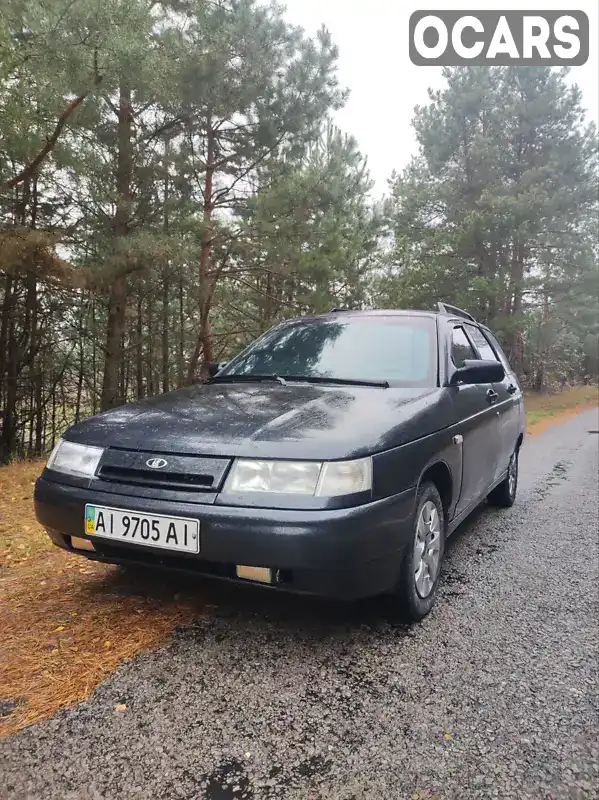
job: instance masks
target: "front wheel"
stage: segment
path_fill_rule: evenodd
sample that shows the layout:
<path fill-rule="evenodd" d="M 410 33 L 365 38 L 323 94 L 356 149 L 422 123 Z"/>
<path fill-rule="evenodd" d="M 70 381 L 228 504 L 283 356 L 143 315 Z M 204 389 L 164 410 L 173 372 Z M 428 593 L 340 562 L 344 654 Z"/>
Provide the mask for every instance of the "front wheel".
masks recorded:
<path fill-rule="evenodd" d="M 513 506 L 516 498 L 518 482 L 518 463 L 519 451 L 517 447 L 510 459 L 507 474 L 505 478 L 488 496 L 488 500 L 491 505 L 498 507 L 508 508 Z"/>
<path fill-rule="evenodd" d="M 419 490 L 416 506 L 416 513 L 414 519 L 412 540 L 407 548 L 402 565 L 400 579 L 394 594 L 394 600 L 399 604 L 402 615 L 411 621 L 420 621 L 430 612 L 436 599 L 444 554 L 445 534 L 445 522 L 443 506 L 438 491 L 433 483 L 426 483 Z"/>

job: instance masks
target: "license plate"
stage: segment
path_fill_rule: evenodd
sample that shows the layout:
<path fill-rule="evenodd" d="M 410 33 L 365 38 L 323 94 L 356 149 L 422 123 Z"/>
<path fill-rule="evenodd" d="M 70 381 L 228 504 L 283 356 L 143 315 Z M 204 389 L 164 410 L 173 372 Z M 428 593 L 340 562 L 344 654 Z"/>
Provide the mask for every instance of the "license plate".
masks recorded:
<path fill-rule="evenodd" d="M 127 510 L 87 504 L 85 508 L 85 533 L 91 536 L 110 539 L 124 543 L 149 546 L 183 552 L 198 553 L 200 548 L 199 524 L 198 520 L 160 515 L 148 515 Z"/>

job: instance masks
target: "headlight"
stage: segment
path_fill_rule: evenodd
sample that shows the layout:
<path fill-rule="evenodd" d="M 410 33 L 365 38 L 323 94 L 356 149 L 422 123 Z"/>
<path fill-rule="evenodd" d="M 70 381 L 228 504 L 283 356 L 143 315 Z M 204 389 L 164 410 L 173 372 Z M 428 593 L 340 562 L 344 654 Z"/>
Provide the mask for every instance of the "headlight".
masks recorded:
<path fill-rule="evenodd" d="M 80 477 L 90 478 L 94 476 L 99 462 L 103 453 L 103 448 L 78 444 L 60 439 L 51 454 L 46 465 L 48 469 Z"/>
<path fill-rule="evenodd" d="M 265 492 L 317 496 L 332 496 L 345 495 L 370 490 L 372 485 L 372 463 L 370 458 L 338 462 L 284 461 L 274 461 L 243 459 L 236 459 L 222 490 L 230 493 Z"/>
<path fill-rule="evenodd" d="M 372 462 L 370 458 L 349 461 L 327 462 L 323 464 L 319 482 L 316 493 L 317 496 L 335 496 L 346 495 L 370 490 L 372 486 Z"/>

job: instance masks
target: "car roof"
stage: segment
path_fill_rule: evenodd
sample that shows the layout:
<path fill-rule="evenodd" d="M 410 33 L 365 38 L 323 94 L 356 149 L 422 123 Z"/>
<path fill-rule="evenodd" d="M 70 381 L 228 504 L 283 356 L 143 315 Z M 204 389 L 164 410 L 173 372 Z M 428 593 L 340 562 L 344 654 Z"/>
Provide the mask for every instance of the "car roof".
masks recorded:
<path fill-rule="evenodd" d="M 345 309 L 340 308 L 319 314 L 310 314 L 285 320 L 287 323 L 302 321 L 307 321 L 323 319 L 332 320 L 341 317 L 363 318 L 378 317 L 422 317 L 434 319 L 441 318 L 448 321 L 467 322 L 476 325 L 482 325 L 473 319 L 467 319 L 463 316 L 451 313 L 448 311 L 437 311 L 422 309 Z"/>
<path fill-rule="evenodd" d="M 337 319 L 340 317 L 400 317 L 421 316 L 433 318 L 439 315 L 436 312 L 423 310 L 393 309 L 335 309 L 331 311 L 319 314 L 311 314 L 287 320 L 288 322 L 294 321 L 324 319 Z"/>

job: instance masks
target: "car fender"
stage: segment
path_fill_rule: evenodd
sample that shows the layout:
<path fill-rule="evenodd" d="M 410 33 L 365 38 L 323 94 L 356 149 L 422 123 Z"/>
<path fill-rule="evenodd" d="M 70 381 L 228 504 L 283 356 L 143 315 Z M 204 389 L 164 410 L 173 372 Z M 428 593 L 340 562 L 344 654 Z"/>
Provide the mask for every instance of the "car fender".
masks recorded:
<path fill-rule="evenodd" d="M 373 499 L 380 499 L 411 489 L 417 490 L 426 472 L 438 464 L 449 471 L 452 481 L 451 497 L 447 505 L 448 519 L 453 515 L 461 487 L 462 465 L 462 444 L 459 436 L 449 427 L 411 442 L 375 455 L 373 459 L 375 480 L 373 490 Z"/>
<path fill-rule="evenodd" d="M 461 490 L 462 472 L 462 441 L 452 441 L 452 447 L 446 449 L 443 453 L 429 461 L 422 470 L 417 483 L 414 503 L 416 504 L 420 489 L 424 482 L 431 481 L 436 485 L 442 500 L 447 522 L 453 518 Z"/>

